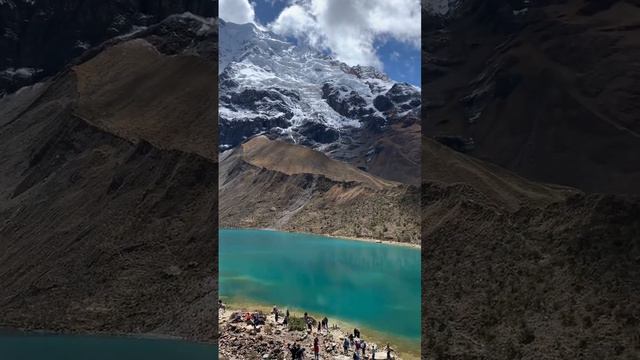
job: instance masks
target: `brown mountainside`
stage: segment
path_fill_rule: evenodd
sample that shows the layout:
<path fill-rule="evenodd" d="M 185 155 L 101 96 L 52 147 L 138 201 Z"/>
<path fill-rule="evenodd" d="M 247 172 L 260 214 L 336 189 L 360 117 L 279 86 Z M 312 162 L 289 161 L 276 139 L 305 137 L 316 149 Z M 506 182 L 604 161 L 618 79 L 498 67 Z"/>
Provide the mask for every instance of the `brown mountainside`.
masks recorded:
<path fill-rule="evenodd" d="M 219 214 L 222 227 L 256 227 L 309 232 L 341 236 L 361 237 L 415 243 L 419 243 L 419 193 L 416 187 L 381 179 L 340 161 L 334 160 L 317 151 L 300 146 L 257 136 L 238 147 L 222 154 L 220 160 L 220 199 Z"/>
<path fill-rule="evenodd" d="M 425 112 L 428 120 L 423 124 L 424 132 L 430 136 L 457 138 L 457 142 L 474 143 L 465 148 L 471 155 L 499 165 L 529 179 L 574 187 L 591 192 L 640 194 L 640 106 L 640 7 L 637 1 L 505 1 L 501 0 L 481 1 L 463 0 L 459 14 L 445 21 L 426 20 L 423 53 Z"/>
<path fill-rule="evenodd" d="M 176 51 L 166 54 L 151 44 L 178 34 L 192 36 L 179 30 L 196 20 L 173 18 L 159 28 L 150 29 L 147 38 L 105 45 L 98 53 L 45 82 L 0 99 L 0 234 L 0 327 L 91 333 L 159 334 L 209 342 L 216 339 L 217 190 L 215 65 L 216 61 L 191 50 L 189 55 Z M 166 27 L 173 35 L 163 38 Z M 197 41 L 216 41 L 213 36 Z"/>
<path fill-rule="evenodd" d="M 502 169 L 454 151 L 429 139 L 423 139 L 422 227 L 423 265 L 423 356 L 428 359 L 541 359 L 608 358 L 611 354 L 632 358 L 638 351 L 637 335 L 640 294 L 640 198 L 597 194 L 587 195 L 577 190 L 531 182 Z"/>

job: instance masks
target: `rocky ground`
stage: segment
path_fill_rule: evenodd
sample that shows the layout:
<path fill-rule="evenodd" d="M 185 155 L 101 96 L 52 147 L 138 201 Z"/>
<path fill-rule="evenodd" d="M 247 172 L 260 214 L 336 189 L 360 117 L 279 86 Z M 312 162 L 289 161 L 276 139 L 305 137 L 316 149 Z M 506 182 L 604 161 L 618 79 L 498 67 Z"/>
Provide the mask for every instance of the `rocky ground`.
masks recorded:
<path fill-rule="evenodd" d="M 239 314 L 252 313 L 257 312 L 240 309 L 226 309 L 219 312 L 219 325 L 220 333 L 219 342 L 220 360 L 275 359 L 291 359 L 291 355 L 286 346 L 291 345 L 295 342 L 305 348 L 305 358 L 313 358 L 313 346 L 314 338 L 318 336 L 320 347 L 320 359 L 352 360 L 354 349 L 353 345 L 345 354 L 343 350 L 343 339 L 349 335 L 349 330 L 342 329 L 336 325 L 329 318 L 329 330 L 323 330 L 318 334 L 317 329 L 317 322 L 313 329 L 312 334 L 302 330 L 291 330 L 286 326 L 282 324 L 283 318 L 281 314 L 277 323 L 273 314 L 266 315 L 265 323 L 256 327 L 242 321 L 231 321 Z M 371 347 L 375 345 L 377 349 L 376 359 L 386 359 L 386 352 L 380 350 L 387 346 L 368 342 L 367 349 L 364 359 L 372 359 Z M 402 359 L 393 353 L 394 359 Z M 366 334 L 362 333 L 362 337 L 366 341 Z M 301 313 L 298 319 L 302 324 Z M 292 312 L 292 318 L 297 317 Z"/>
<path fill-rule="evenodd" d="M 605 358 L 635 359 L 640 352 L 638 332 L 640 321 L 640 198 L 616 195 L 588 194 L 575 190 L 534 183 L 488 164 L 452 151 L 425 139 L 422 197 L 423 301 L 423 359 L 594 359 Z"/>
<path fill-rule="evenodd" d="M 640 194 L 640 138 L 638 134 L 638 36 L 639 2 L 632 0 L 591 1 L 481 0 L 442 1 L 428 0 L 422 3 L 449 3 L 450 12 L 423 14 L 423 66 L 425 106 L 422 126 L 424 130 L 422 178 L 423 320 L 423 358 L 431 359 L 637 359 L 640 353 L 640 197 L 622 194 Z M 436 146 L 434 139 L 448 146 Z"/>

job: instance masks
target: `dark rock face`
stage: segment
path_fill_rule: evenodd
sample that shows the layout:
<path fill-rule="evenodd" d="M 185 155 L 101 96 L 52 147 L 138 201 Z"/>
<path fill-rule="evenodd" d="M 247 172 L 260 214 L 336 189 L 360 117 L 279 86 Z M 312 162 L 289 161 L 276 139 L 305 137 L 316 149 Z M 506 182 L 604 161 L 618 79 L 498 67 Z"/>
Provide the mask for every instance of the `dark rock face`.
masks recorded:
<path fill-rule="evenodd" d="M 324 144 L 332 143 L 338 139 L 339 133 L 335 129 L 329 128 L 319 123 L 313 122 L 307 122 L 301 127 L 300 131 L 305 137 L 310 139 L 317 143 Z"/>
<path fill-rule="evenodd" d="M 78 56 L 88 49 L 108 39 L 158 22 L 170 15 L 188 12 L 206 17 L 214 17 L 217 13 L 217 2 L 209 0 L 190 0 L 174 1 L 154 0 L 62 1 L 39 0 L 32 3 L 21 0 L 10 0 L 0 3 L 0 22 L 4 33 L 0 40 L 0 94 L 13 92 L 20 87 L 31 84 L 62 69 L 70 60 Z M 16 74 L 16 69 L 24 69 Z"/>
<path fill-rule="evenodd" d="M 374 106 L 378 111 L 383 112 L 387 111 L 393 108 L 394 104 L 393 103 L 388 97 L 383 95 L 380 95 L 375 98 L 373 102 Z"/>
<path fill-rule="evenodd" d="M 458 136 L 437 136 L 433 138 L 440 143 L 454 150 L 461 152 L 468 152 L 473 150 L 473 139 L 466 139 L 462 137 Z"/>
<path fill-rule="evenodd" d="M 358 118 L 367 114 L 370 114 L 374 110 L 364 107 L 368 104 L 360 95 L 354 91 L 350 91 L 345 87 L 338 87 L 330 83 L 325 83 L 322 88 L 322 98 L 326 100 L 329 105 L 338 113 L 343 116 L 350 118 Z"/>
<path fill-rule="evenodd" d="M 380 95 L 375 98 L 373 102 L 374 107 L 379 111 L 386 114 L 388 116 L 393 117 L 398 113 L 410 110 L 415 110 L 421 108 L 421 93 L 408 83 L 395 83 L 384 95 Z"/>
<path fill-rule="evenodd" d="M 287 129 L 290 125 L 287 118 L 283 117 L 253 117 L 250 121 L 228 120 L 223 117 L 219 117 L 219 132 L 220 146 L 221 150 L 225 150 L 229 148 L 235 147 L 254 135 L 267 132 L 274 128 Z"/>

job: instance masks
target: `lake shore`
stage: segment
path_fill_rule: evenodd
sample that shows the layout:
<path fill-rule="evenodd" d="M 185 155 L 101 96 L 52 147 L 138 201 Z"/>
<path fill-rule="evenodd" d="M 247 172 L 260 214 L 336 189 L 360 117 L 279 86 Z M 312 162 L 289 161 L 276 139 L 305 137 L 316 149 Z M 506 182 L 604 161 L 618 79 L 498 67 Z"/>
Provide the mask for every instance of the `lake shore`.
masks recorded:
<path fill-rule="evenodd" d="M 74 336 L 114 338 L 124 338 L 148 340 L 163 340 L 176 341 L 195 344 L 210 345 L 216 345 L 218 341 L 214 339 L 210 341 L 198 341 L 191 339 L 172 335 L 153 333 L 135 333 L 87 331 L 59 331 L 43 329 L 13 328 L 6 328 L 0 328 L 0 335 L 11 336 Z"/>
<path fill-rule="evenodd" d="M 343 339 L 349 335 L 357 326 L 335 318 L 329 318 L 329 330 L 317 331 L 317 322 L 313 327 L 312 332 L 292 330 L 288 330 L 282 323 L 285 309 L 278 307 L 281 314 L 276 324 L 275 316 L 271 312 L 272 308 L 265 305 L 243 302 L 231 302 L 225 303 L 226 310 L 219 310 L 219 342 L 220 360 L 237 360 L 253 357 L 273 359 L 289 359 L 291 355 L 287 348 L 287 344 L 299 343 L 305 350 L 305 356 L 313 359 L 313 337 L 318 336 L 320 347 L 320 358 L 346 360 L 352 359 L 354 348 L 352 346 L 346 355 L 343 351 Z M 371 351 L 373 344 L 377 345 L 376 359 L 386 359 L 385 347 L 388 342 L 394 350 L 393 359 L 415 360 L 420 359 L 419 352 L 419 344 L 412 346 L 378 332 L 365 328 L 359 327 L 363 338 L 368 344 L 365 359 L 371 359 Z M 266 315 L 265 324 L 255 327 L 242 322 L 233 322 L 229 319 L 234 313 L 250 313 L 257 312 Z M 302 318 L 304 310 L 289 308 L 292 318 Z M 319 320 L 324 316 L 314 313 L 308 313 L 311 318 Z"/>
<path fill-rule="evenodd" d="M 251 230 L 272 231 L 276 231 L 290 233 L 299 233 L 303 234 L 321 236 L 329 238 L 347 240 L 358 241 L 372 243 L 376 243 L 385 245 L 406 247 L 419 250 L 421 249 L 421 245 L 412 243 L 389 240 L 387 240 L 363 237 L 357 237 L 344 235 L 335 235 L 331 234 L 317 233 L 301 231 L 293 231 L 281 229 L 271 228 L 247 227 L 226 227 L 222 228 L 219 228 L 219 230 Z"/>

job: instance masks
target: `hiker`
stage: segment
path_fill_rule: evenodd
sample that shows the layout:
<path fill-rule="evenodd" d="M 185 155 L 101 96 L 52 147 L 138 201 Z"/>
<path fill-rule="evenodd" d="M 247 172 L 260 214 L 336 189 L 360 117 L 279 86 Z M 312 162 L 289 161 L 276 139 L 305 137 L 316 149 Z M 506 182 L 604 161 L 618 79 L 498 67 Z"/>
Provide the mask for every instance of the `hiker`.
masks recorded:
<path fill-rule="evenodd" d="M 287 313 L 284 318 L 283 321 L 283 325 L 286 326 L 288 325 L 289 321 L 289 315 L 287 310 Z"/>
<path fill-rule="evenodd" d="M 367 345 L 365 341 L 363 340 L 362 339 L 360 346 L 360 347 L 362 351 L 362 355 L 363 359 L 365 357 L 366 347 Z"/>
<path fill-rule="evenodd" d="M 328 318 L 326 317 L 324 317 L 323 321 L 323 325 L 327 331 L 329 331 L 328 322 Z"/>
<path fill-rule="evenodd" d="M 353 333 L 354 337 L 359 338 L 360 338 L 360 331 L 356 328 L 355 328 Z"/>
<path fill-rule="evenodd" d="M 291 353 L 292 359 L 296 359 L 297 353 L 297 345 L 295 341 L 294 341 L 293 345 L 289 344 L 287 346 L 288 349 Z"/>
<path fill-rule="evenodd" d="M 345 336 L 343 343 L 343 347 L 345 355 L 346 354 L 348 353 L 349 345 L 350 343 L 348 338 L 346 337 Z"/>
<path fill-rule="evenodd" d="M 374 343 L 372 346 L 371 350 L 372 354 L 371 360 L 375 360 L 377 349 L 377 345 Z"/>
<path fill-rule="evenodd" d="M 321 326 L 321 322 L 318 322 L 317 331 L 319 333 L 320 333 L 322 329 Z"/>
<path fill-rule="evenodd" d="M 354 337 L 353 334 L 349 334 L 348 339 L 349 337 L 349 346 L 351 349 L 351 345 L 352 347 L 354 341 Z"/>
<path fill-rule="evenodd" d="M 278 323 L 279 315 L 278 309 L 276 305 L 274 305 L 273 308 L 272 312 L 275 316 L 275 320 L 276 324 Z"/>
<path fill-rule="evenodd" d="M 317 336 L 314 339 L 313 352 L 314 350 L 315 360 L 319 360 L 319 340 Z"/>
<path fill-rule="evenodd" d="M 353 360 L 360 360 L 360 356 L 358 352 L 356 350 L 353 354 Z"/>
<path fill-rule="evenodd" d="M 304 321 L 307 327 L 307 330 L 311 335 L 312 331 L 312 319 L 309 317 L 307 312 L 305 312 L 304 315 Z"/>
<path fill-rule="evenodd" d="M 255 330 L 257 329 L 258 319 L 257 313 L 253 313 L 252 315 L 251 313 L 251 321 L 250 319 L 252 326 L 253 324 L 253 329 Z"/>
<path fill-rule="evenodd" d="M 285 316 L 288 318 L 290 314 L 289 315 L 289 311 L 287 307 Z"/>
<path fill-rule="evenodd" d="M 355 346 L 355 351 L 357 354 L 360 350 L 360 341 L 357 337 L 355 340 L 354 338 Z"/>
<path fill-rule="evenodd" d="M 395 351 L 390 347 L 389 342 L 386 347 L 386 357 L 387 355 L 386 359 L 388 360 L 392 360 L 391 353 Z"/>

